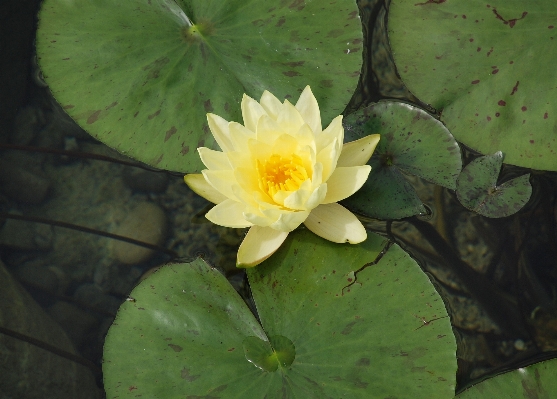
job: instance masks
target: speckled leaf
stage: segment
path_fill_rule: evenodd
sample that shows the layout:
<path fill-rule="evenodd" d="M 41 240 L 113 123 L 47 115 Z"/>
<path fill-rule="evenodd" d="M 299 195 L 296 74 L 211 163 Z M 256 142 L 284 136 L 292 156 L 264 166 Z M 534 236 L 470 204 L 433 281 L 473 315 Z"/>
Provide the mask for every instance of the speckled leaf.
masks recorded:
<path fill-rule="evenodd" d="M 491 399 L 495 398 L 516 399 L 549 399 L 557 397 L 557 364 L 557 360 L 551 360 L 539 363 L 494 377 L 480 383 L 468 389 L 457 396 L 458 399 Z"/>
<path fill-rule="evenodd" d="M 258 100 L 265 89 L 282 98 L 297 99 L 304 87 L 309 84 L 320 104 L 324 125 L 341 113 L 351 97 L 359 78 L 362 61 L 362 31 L 356 3 L 352 0 L 328 2 L 296 0 L 271 3 L 257 0 L 93 0 L 78 2 L 62 0 L 45 0 L 40 11 L 37 39 L 37 54 L 45 79 L 54 95 L 69 115 L 95 137 L 123 153 L 160 168 L 184 172 L 196 172 L 203 167 L 195 150 L 199 146 L 218 148 L 208 128 L 205 115 L 210 111 L 229 120 L 241 122 L 240 103 L 243 92 Z"/>
<path fill-rule="evenodd" d="M 456 187 L 456 180 L 461 170 L 462 164 L 459 146 L 453 137 L 443 125 L 423 110 L 404 103 L 384 101 L 372 105 L 346 117 L 344 121 L 345 127 L 345 141 L 352 141 L 369 134 L 379 133 L 382 137 L 369 163 L 373 168 L 368 180 L 356 194 L 345 200 L 345 204 L 352 209 L 367 216 L 384 219 L 397 219 L 427 212 L 414 190 L 401 172 L 413 174 L 439 185 L 453 189 Z"/>
<path fill-rule="evenodd" d="M 454 394 L 456 364 L 455 353 L 455 341 L 443 302 L 427 277 L 410 257 L 396 245 L 388 246 L 385 238 L 370 233 L 366 242 L 359 245 L 336 244 L 322 239 L 306 230 L 293 232 L 280 249 L 266 262 L 248 271 L 249 281 L 262 325 L 268 334 L 289 337 L 295 348 L 295 358 L 290 367 L 284 369 L 284 384 L 293 392 L 285 397 L 314 398 L 344 398 L 359 399 L 395 397 L 430 398 L 452 398 Z M 377 257 L 385 249 L 385 255 Z"/>
<path fill-rule="evenodd" d="M 165 266 L 137 286 L 130 295 L 135 299 L 123 304 L 106 338 L 103 369 L 108 397 L 141 396 L 156 399 L 216 397 L 229 398 L 336 398 L 403 397 L 410 392 L 413 398 L 452 398 L 454 394 L 456 363 L 455 341 L 443 303 L 427 277 L 413 260 L 396 245 L 387 248 L 385 239 L 373 234 L 362 245 L 339 245 L 324 240 L 305 230 L 292 232 L 281 248 L 269 260 L 249 271 L 250 283 L 263 328 L 223 276 L 200 260 L 187 264 Z M 378 262 L 374 262 L 383 250 L 387 251 Z"/>
<path fill-rule="evenodd" d="M 497 180 L 503 160 L 503 155 L 500 151 L 492 155 L 479 157 L 468 164 L 463 170 L 457 181 L 457 199 L 467 208 L 487 217 L 496 218 L 508 216 L 517 212 L 528 202 L 532 192 L 532 188 L 529 182 L 529 174 L 518 177 L 497 186 Z"/>
<path fill-rule="evenodd" d="M 557 2 L 550 0 L 527 1 L 523 0 L 477 0 L 455 1 L 433 0 L 392 0 L 390 6 L 388 27 L 391 45 L 398 70 L 407 87 L 419 98 L 442 112 L 441 119 L 459 141 L 486 155 L 501 149 L 505 155 L 505 162 L 534 169 L 557 170 L 557 93 L 553 88 L 557 79 L 556 65 L 557 56 L 553 50 L 557 36 Z"/>

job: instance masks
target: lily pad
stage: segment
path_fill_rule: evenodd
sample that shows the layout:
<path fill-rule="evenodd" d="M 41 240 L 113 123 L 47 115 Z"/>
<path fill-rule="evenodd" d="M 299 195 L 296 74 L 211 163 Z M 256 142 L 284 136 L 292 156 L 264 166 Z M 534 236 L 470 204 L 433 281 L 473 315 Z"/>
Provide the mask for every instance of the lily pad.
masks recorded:
<path fill-rule="evenodd" d="M 484 216 L 495 218 L 508 216 L 517 212 L 529 201 L 532 191 L 532 187 L 529 181 L 529 174 L 517 177 L 497 186 L 497 181 L 503 161 L 503 155 L 500 151 L 492 155 L 480 157 L 470 162 L 463 170 L 457 181 L 457 199 L 467 208 Z"/>
<path fill-rule="evenodd" d="M 456 188 L 456 181 L 462 167 L 462 163 L 459 145 L 443 124 L 421 109 L 404 103 L 385 101 L 374 104 L 346 117 L 344 121 L 346 141 L 352 141 L 369 134 L 379 133 L 382 137 L 369 163 L 372 167 L 372 171 L 366 183 L 357 193 L 343 202 L 358 213 L 381 219 L 396 219 L 426 213 L 425 208 L 412 187 L 404 177 L 405 173 L 413 174 L 431 182 L 452 189 Z"/>
<path fill-rule="evenodd" d="M 304 87 L 309 84 L 320 104 L 324 124 L 341 113 L 350 99 L 359 79 L 362 61 L 362 29 L 355 1 L 315 2 L 296 0 L 271 3 L 254 0 L 94 0 L 83 2 L 60 0 L 45 0 L 40 11 L 37 38 L 37 55 L 46 81 L 55 97 L 70 116 L 95 137 L 123 153 L 160 168 L 184 172 L 200 171 L 202 165 L 195 150 L 200 146 L 218 148 L 209 130 L 205 114 L 210 111 L 229 120 L 241 122 L 240 102 L 244 92 L 258 100 L 265 89 L 282 98 L 297 98 Z"/>
<path fill-rule="evenodd" d="M 395 63 L 406 86 L 421 100 L 429 103 L 441 113 L 441 119 L 458 140 L 481 153 L 490 154 L 500 149 L 505 155 L 505 162 L 534 169 L 557 170 L 557 93 L 551 89 L 557 80 L 557 73 L 554 66 L 557 61 L 556 52 L 547 50 L 554 48 L 557 35 L 557 3 L 552 0 L 530 2 L 522 0 L 495 0 L 487 2 L 480 0 L 455 1 L 433 0 L 393 0 L 390 5 L 389 18 L 389 35 Z"/>
<path fill-rule="evenodd" d="M 427 277 L 410 257 L 397 246 L 374 234 L 360 245 L 339 245 L 324 240 L 305 230 L 291 233 L 284 244 L 269 260 L 248 271 L 251 286 L 261 325 L 223 276 L 200 260 L 187 264 L 167 265 L 141 283 L 130 295 L 134 300 L 123 304 L 106 339 L 103 369 L 108 397 L 135 395 L 152 398 L 216 397 L 293 398 L 358 398 L 381 397 L 450 398 L 454 396 L 456 364 L 456 343 L 443 302 Z"/>
<path fill-rule="evenodd" d="M 557 397 L 557 380 L 555 377 L 557 374 L 557 360 L 551 360 L 539 363 L 494 377 L 475 385 L 455 397 L 459 399 L 489 399 L 496 398 L 515 399 L 532 398 L 546 399 Z"/>

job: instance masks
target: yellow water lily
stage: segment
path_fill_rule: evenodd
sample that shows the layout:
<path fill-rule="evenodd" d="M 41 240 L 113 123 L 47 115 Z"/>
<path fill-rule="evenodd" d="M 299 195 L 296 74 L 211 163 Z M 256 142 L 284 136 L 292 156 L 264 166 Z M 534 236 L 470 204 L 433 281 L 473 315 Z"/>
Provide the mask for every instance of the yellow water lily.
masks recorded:
<path fill-rule="evenodd" d="M 216 205 L 206 215 L 207 219 L 218 225 L 235 228 L 250 228 L 238 250 L 237 267 L 252 267 L 264 261 L 278 249 L 289 233 L 303 223 L 312 232 L 332 242 L 357 244 L 367 239 L 366 230 L 356 216 L 337 202 L 355 193 L 367 180 L 371 167 L 366 165 L 379 140 L 379 134 L 371 135 L 343 145 L 342 116 L 335 117 L 326 129 L 322 129 L 319 106 L 308 85 L 301 94 L 295 106 L 285 99 L 282 103 L 272 94 L 265 90 L 259 102 L 244 94 L 241 105 L 244 124 L 229 122 L 214 114 L 207 114 L 208 125 L 222 152 L 203 147 L 197 149 L 206 169 L 200 174 L 187 174 L 184 179 L 192 190 Z"/>

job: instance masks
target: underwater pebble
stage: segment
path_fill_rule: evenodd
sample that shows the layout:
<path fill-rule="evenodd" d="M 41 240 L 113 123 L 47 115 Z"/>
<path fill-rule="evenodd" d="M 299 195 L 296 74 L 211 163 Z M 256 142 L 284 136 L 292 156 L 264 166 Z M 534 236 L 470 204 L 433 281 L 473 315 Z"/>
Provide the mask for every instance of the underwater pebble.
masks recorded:
<path fill-rule="evenodd" d="M 44 176 L 38 172 L 33 172 L 17 166 L 3 160 L 0 160 L 0 188 L 6 195 L 14 200 L 29 204 L 39 204 L 44 201 L 50 188 L 50 181 Z"/>
<path fill-rule="evenodd" d="M 39 108 L 31 106 L 27 106 L 19 111 L 15 118 L 13 134 L 12 133 L 11 143 L 18 145 L 28 145 L 33 140 L 40 129 L 46 122 L 46 120 L 43 111 Z"/>
<path fill-rule="evenodd" d="M 53 231 L 51 226 L 28 223 L 22 221 L 11 219 L 6 219 L 6 220 L 0 229 L 0 246 L 3 246 L 18 250 L 47 250 L 52 247 L 53 235 Z"/>
<path fill-rule="evenodd" d="M 130 238 L 154 245 L 160 245 L 165 241 L 167 230 L 167 221 L 165 213 L 162 209 L 153 203 L 143 202 L 134 208 L 117 228 L 114 232 L 115 234 Z M 112 248 L 114 257 L 123 264 L 135 264 L 143 262 L 149 259 L 154 254 L 153 250 L 128 243 L 122 241 L 114 240 Z"/>
<path fill-rule="evenodd" d="M 82 345 L 85 334 L 93 328 L 98 322 L 94 316 L 84 311 L 75 305 L 63 301 L 59 301 L 47 309 L 47 313 L 62 327 L 75 346 L 78 347 Z"/>

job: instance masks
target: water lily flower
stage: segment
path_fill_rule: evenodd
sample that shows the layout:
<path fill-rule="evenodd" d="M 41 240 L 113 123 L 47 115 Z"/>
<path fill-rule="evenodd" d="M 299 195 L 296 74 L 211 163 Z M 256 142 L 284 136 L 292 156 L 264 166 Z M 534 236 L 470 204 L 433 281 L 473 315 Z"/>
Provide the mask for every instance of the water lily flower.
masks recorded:
<path fill-rule="evenodd" d="M 207 219 L 218 225 L 235 228 L 250 228 L 239 248 L 237 258 L 237 267 L 252 267 L 270 257 L 281 245 L 289 233 L 303 223 L 312 232 L 332 242 L 357 244 L 367 239 L 366 230 L 356 216 L 337 202 L 355 193 L 367 180 L 371 167 L 366 165 L 380 139 L 377 133 L 343 145 L 342 116 L 335 117 L 326 129 L 322 129 L 319 105 L 308 85 L 301 94 L 295 106 L 287 100 L 281 103 L 274 95 L 265 90 L 259 102 L 244 94 L 241 105 L 244 124 L 229 122 L 213 113 L 206 114 L 209 127 L 222 152 L 203 147 L 197 149 L 206 169 L 200 174 L 187 174 L 184 179 L 192 190 L 216 205 L 206 215 Z"/>

